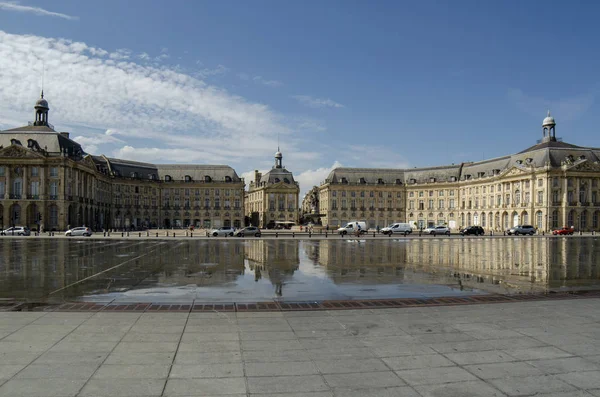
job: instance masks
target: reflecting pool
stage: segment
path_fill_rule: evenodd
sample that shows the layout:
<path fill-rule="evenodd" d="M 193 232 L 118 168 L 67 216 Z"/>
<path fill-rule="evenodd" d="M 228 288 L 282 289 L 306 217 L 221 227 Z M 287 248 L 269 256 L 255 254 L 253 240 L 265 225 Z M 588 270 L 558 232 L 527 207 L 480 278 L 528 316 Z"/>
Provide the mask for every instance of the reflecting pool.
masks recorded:
<path fill-rule="evenodd" d="M 600 258 L 600 239 L 594 237 L 504 238 L 424 238 L 361 240 L 185 240 L 163 241 L 142 240 L 44 239 L 0 239 L 0 299 L 54 302 L 73 300 L 135 302 L 181 302 L 185 301 L 250 302 L 276 300 L 299 301 L 334 299 L 359 299 L 452 296 L 468 294 L 499 293 L 507 294 L 575 289 L 596 289 L 600 287 L 600 269 L 596 258 Z"/>

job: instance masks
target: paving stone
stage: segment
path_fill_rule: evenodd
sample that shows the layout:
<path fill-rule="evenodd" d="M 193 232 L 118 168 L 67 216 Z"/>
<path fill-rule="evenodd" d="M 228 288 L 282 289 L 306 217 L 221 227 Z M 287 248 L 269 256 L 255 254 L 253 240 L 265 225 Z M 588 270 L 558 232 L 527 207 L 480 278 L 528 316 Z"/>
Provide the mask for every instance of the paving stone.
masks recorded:
<path fill-rule="evenodd" d="M 382 388 L 345 389 L 341 388 L 335 389 L 334 393 L 335 397 L 421 397 L 415 390 L 407 386 L 402 387 Z"/>
<path fill-rule="evenodd" d="M 67 342 L 61 341 L 48 350 L 50 352 L 68 352 L 72 353 L 87 352 L 109 352 L 114 349 L 118 342 L 101 342 L 97 341 L 79 342 Z"/>
<path fill-rule="evenodd" d="M 357 360 L 353 359 L 343 360 L 316 360 L 315 363 L 321 373 L 326 374 L 362 372 L 390 371 L 389 367 L 381 359 L 363 359 Z"/>
<path fill-rule="evenodd" d="M 135 352 L 126 352 L 118 353 L 112 352 L 105 361 L 105 364 L 121 364 L 125 365 L 136 364 L 146 364 L 150 363 L 155 364 L 171 364 L 175 355 L 174 351 L 173 353 L 160 352 L 156 353 L 148 352 L 141 353 Z"/>
<path fill-rule="evenodd" d="M 61 365 L 53 364 L 32 364 L 28 366 L 15 376 L 16 379 L 48 379 L 52 378 L 67 379 L 89 379 L 98 367 L 98 364 L 81 364 L 73 365 L 65 363 Z"/>
<path fill-rule="evenodd" d="M 286 350 L 284 351 L 268 351 L 264 352 L 260 351 L 248 351 L 243 353 L 244 361 L 247 362 L 263 362 L 267 363 L 274 362 L 301 361 L 309 361 L 314 357 L 310 353 L 310 351 L 302 350 Z"/>
<path fill-rule="evenodd" d="M 178 351 L 175 360 L 175 364 L 208 364 L 231 363 L 242 362 L 241 352 L 237 351 L 225 352 L 209 352 L 205 353 L 191 352 L 184 352 Z"/>
<path fill-rule="evenodd" d="M 415 355 L 432 354 L 436 352 L 430 347 L 425 345 L 414 344 L 410 345 L 406 345 L 394 345 L 383 347 L 376 347 L 372 349 L 373 353 L 378 357 L 389 357 L 409 355 Z"/>
<path fill-rule="evenodd" d="M 169 379 L 166 386 L 164 394 L 165 397 L 176 396 L 197 396 L 242 394 L 246 394 L 246 388 L 245 379 L 241 377 L 239 378 L 225 378 L 203 379 Z"/>
<path fill-rule="evenodd" d="M 504 393 L 480 380 L 474 380 L 476 381 L 471 381 L 430 385 L 415 386 L 415 389 L 419 392 L 422 397 L 502 397 L 506 396 Z"/>
<path fill-rule="evenodd" d="M 7 365 L 2 363 L 1 365 L 0 363 L 0 379 L 9 379 L 20 371 L 26 366 L 25 364 L 17 365 Z"/>
<path fill-rule="evenodd" d="M 273 362 L 269 363 L 251 362 L 246 362 L 245 366 L 246 376 L 253 377 L 269 376 L 302 375 L 311 375 L 318 374 L 319 370 L 312 361 L 300 361 L 298 362 Z"/>
<path fill-rule="evenodd" d="M 264 332 L 244 332 L 246 331 L 240 333 L 240 339 L 243 341 L 261 341 L 284 340 L 291 340 L 299 338 L 294 332 L 288 331 Z"/>
<path fill-rule="evenodd" d="M 404 370 L 425 368 L 442 367 L 455 366 L 456 364 L 439 354 L 430 354 L 428 355 L 400 356 L 396 357 L 387 357 L 382 359 L 392 370 Z"/>
<path fill-rule="evenodd" d="M 241 349 L 239 341 L 213 341 L 213 342 L 183 343 L 185 342 L 180 343 L 178 348 L 178 352 L 195 352 L 199 353 L 212 352 L 239 351 Z"/>
<path fill-rule="evenodd" d="M 538 395 L 544 393 L 560 393 L 574 391 L 577 389 L 576 388 L 557 378 L 551 375 L 543 375 L 541 376 L 519 377 L 511 377 L 499 379 L 493 379 L 489 381 L 493 385 L 509 396 L 519 396 Z"/>
<path fill-rule="evenodd" d="M 119 342 L 125 336 L 125 332 L 109 333 L 110 332 L 102 333 L 83 333 L 76 330 L 65 337 L 62 341 L 66 343 L 81 342 L 88 342 L 88 343 L 92 341 L 97 342 Z"/>
<path fill-rule="evenodd" d="M 161 396 L 166 379 L 121 379 L 111 378 L 109 379 L 90 379 L 78 395 L 78 397 L 111 397 L 115 396 L 130 397 L 145 396 L 150 397 L 157 396 Z"/>
<path fill-rule="evenodd" d="M 574 372 L 563 374 L 557 375 L 558 378 L 578 388 L 583 389 L 600 389 L 600 371 L 588 371 L 586 372 Z"/>
<path fill-rule="evenodd" d="M 251 394 L 256 393 L 282 393 L 303 392 L 328 391 L 329 387 L 325 383 L 323 379 L 320 375 L 304 375 L 300 376 L 288 376 L 266 377 L 247 377 L 248 386 L 248 390 Z"/>
<path fill-rule="evenodd" d="M 487 351 L 473 352 L 453 353 L 448 353 L 444 355 L 452 361 L 460 365 L 476 364 L 485 363 L 498 363 L 503 362 L 516 361 L 517 360 L 508 354 L 501 351 L 493 350 Z"/>
<path fill-rule="evenodd" d="M 519 360 L 526 360 L 549 359 L 567 357 L 572 356 L 572 354 L 552 346 L 545 346 L 547 347 L 542 347 L 522 349 L 512 349 L 504 350 L 504 352 L 515 358 Z"/>
<path fill-rule="evenodd" d="M 272 351 L 295 350 L 302 350 L 306 348 L 297 340 L 274 340 L 272 341 L 242 341 L 241 346 L 244 351 L 250 351 L 254 350 L 265 351 Z"/>
<path fill-rule="evenodd" d="M 26 365 L 37 359 L 42 353 L 9 352 L 3 352 L 5 353 L 0 352 L 0 363 L 4 365 L 22 365 L 20 364 Z"/>
<path fill-rule="evenodd" d="M 122 342 L 141 342 L 139 341 L 148 342 L 179 342 L 181 337 L 181 333 L 145 333 L 133 332 L 129 332 L 122 337 Z"/>
<path fill-rule="evenodd" d="M 123 364 L 104 364 L 98 368 L 97 372 L 94 374 L 93 379 L 166 379 L 169 373 L 170 365 L 166 364 L 158 365 L 160 364 L 150 364 L 146 365 L 142 364 L 131 364 L 127 365 Z"/>
<path fill-rule="evenodd" d="M 199 378 L 221 378 L 244 377 L 244 368 L 242 362 L 239 363 L 234 363 L 218 364 L 214 363 L 210 364 L 177 364 L 173 365 L 169 377 L 172 378 L 182 378 L 186 379 Z"/>
<path fill-rule="evenodd" d="M 368 372 L 344 374 L 328 374 L 324 375 L 328 385 L 334 388 L 348 388 L 352 389 L 365 388 L 381 388 L 399 386 L 404 386 L 407 384 L 391 371 L 385 372 Z"/>
<path fill-rule="evenodd" d="M 77 353 L 69 352 L 54 352 L 48 351 L 37 358 L 34 362 L 36 364 L 48 364 L 63 365 L 67 363 L 72 365 L 87 364 L 100 364 L 108 356 L 108 352 L 81 352 Z"/>
<path fill-rule="evenodd" d="M 307 354 L 310 359 L 317 360 L 330 360 L 334 359 L 338 360 L 351 359 L 364 359 L 377 357 L 374 351 L 368 348 L 333 348 L 329 349 L 319 349 L 301 350 L 291 351 L 294 352 L 300 352 L 296 354 Z M 304 360 L 296 360 L 300 362 Z"/>
<path fill-rule="evenodd" d="M 179 334 L 183 333 L 185 327 L 176 325 L 141 325 L 137 324 L 132 327 L 123 327 L 122 330 L 131 332 L 142 333 L 175 333 Z"/>
<path fill-rule="evenodd" d="M 484 380 L 489 379 L 524 376 L 543 375 L 544 373 L 538 369 L 524 362 L 508 362 L 504 363 L 493 363 L 483 364 L 465 365 L 463 368 Z"/>
<path fill-rule="evenodd" d="M 193 333 L 185 332 L 181 338 L 182 343 L 198 343 L 202 342 L 206 343 L 208 342 L 223 341 L 239 341 L 240 338 L 239 333 Z"/>
<path fill-rule="evenodd" d="M 571 357 L 569 358 L 564 358 L 545 360 L 528 361 L 528 363 L 548 374 L 556 374 L 573 372 L 578 371 L 589 371 L 600 370 L 600 365 L 597 364 L 583 358 L 577 357 Z"/>
<path fill-rule="evenodd" d="M 114 349 L 113 353 L 144 353 L 148 352 L 155 353 L 165 352 L 169 353 L 173 352 L 173 353 L 177 350 L 178 344 L 177 342 L 120 342 Z"/>
<path fill-rule="evenodd" d="M 75 396 L 88 380 L 82 379 L 73 379 L 69 380 L 61 379 L 10 379 L 0 387 L 0 396 L 21 397 L 68 397 Z"/>
<path fill-rule="evenodd" d="M 437 367 L 433 368 L 428 368 L 400 371 L 396 371 L 396 374 L 407 383 L 412 386 L 420 385 L 467 381 L 477 380 L 477 378 L 470 373 L 463 369 L 458 367 Z"/>

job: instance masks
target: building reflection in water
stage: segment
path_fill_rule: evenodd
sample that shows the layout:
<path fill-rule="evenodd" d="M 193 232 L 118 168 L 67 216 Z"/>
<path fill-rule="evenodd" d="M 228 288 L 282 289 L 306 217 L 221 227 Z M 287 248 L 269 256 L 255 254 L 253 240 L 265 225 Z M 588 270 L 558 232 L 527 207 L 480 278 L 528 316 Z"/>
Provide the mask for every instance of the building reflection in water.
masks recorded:
<path fill-rule="evenodd" d="M 592 288 L 600 286 L 600 270 L 594 259 L 600 257 L 600 239 L 563 237 L 539 238 L 482 238 L 457 239 L 432 238 L 357 240 L 322 240 L 318 241 L 272 240 L 152 240 L 10 239 L 0 239 L 0 298 L 21 300 L 72 299 L 82 296 L 112 294 L 136 290 L 151 290 L 158 294 L 161 288 L 184 287 L 201 291 L 204 297 L 220 293 L 225 297 L 243 290 L 246 298 L 266 299 L 288 297 L 299 299 L 329 299 L 352 296 L 358 290 L 379 289 L 380 293 L 391 293 L 390 285 L 443 285 L 465 290 L 476 289 L 500 293 L 535 292 L 562 289 Z"/>

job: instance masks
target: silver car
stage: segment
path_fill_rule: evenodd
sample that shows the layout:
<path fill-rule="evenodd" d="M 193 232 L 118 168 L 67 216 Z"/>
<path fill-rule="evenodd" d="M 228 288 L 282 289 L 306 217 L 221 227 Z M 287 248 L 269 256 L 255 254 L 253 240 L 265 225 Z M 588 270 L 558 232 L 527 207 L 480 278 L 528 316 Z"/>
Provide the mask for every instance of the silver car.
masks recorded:
<path fill-rule="evenodd" d="M 235 232 L 235 236 L 239 237 L 250 236 L 261 237 L 261 231 L 258 227 L 250 226 L 239 230 Z"/>
<path fill-rule="evenodd" d="M 1 235 L 11 236 L 12 235 L 24 236 L 28 236 L 32 233 L 28 227 L 19 226 L 15 226 L 17 227 L 11 227 L 7 229 L 0 232 Z"/>
<path fill-rule="evenodd" d="M 441 234 L 445 235 L 449 235 L 450 231 L 448 227 L 444 226 L 436 226 L 434 227 L 429 227 L 423 230 L 423 233 L 427 234 L 436 235 L 441 235 Z"/>
<path fill-rule="evenodd" d="M 508 236 L 509 235 L 534 235 L 536 231 L 535 232 L 535 228 L 531 225 L 518 225 L 511 228 L 507 231 Z"/>
<path fill-rule="evenodd" d="M 235 228 L 227 226 L 225 227 L 221 227 L 217 229 L 213 229 L 209 234 L 215 237 L 229 236 L 233 236 L 235 231 Z"/>
<path fill-rule="evenodd" d="M 90 228 L 86 227 L 77 227 L 69 230 L 65 232 L 65 236 L 90 236 L 93 234 Z"/>

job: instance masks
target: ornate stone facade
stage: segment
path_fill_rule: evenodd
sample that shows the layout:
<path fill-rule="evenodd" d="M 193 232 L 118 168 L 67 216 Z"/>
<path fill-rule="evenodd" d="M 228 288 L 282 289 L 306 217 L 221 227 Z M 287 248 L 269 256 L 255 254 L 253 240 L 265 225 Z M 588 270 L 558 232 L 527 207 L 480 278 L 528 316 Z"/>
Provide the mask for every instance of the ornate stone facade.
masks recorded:
<path fill-rule="evenodd" d="M 0 226 L 25 225 L 33 229 L 60 230 L 83 225 L 97 229 L 137 229 L 147 227 L 186 227 L 191 225 L 209 228 L 229 225 L 239 227 L 244 224 L 244 182 L 231 167 L 223 165 L 157 165 L 86 154 L 78 143 L 70 139 L 68 133 L 55 131 L 52 125 L 48 123 L 48 102 L 42 97 L 36 104 L 36 121 L 26 126 L 0 132 Z"/>
<path fill-rule="evenodd" d="M 275 164 L 271 170 L 263 175 L 257 170 L 255 171 L 254 180 L 250 182 L 249 188 L 245 196 L 245 205 L 247 216 L 253 225 L 263 228 L 271 228 L 277 225 L 294 224 L 298 221 L 298 212 L 299 184 L 293 179 L 293 174 L 282 165 L 282 153 L 278 151 L 275 155 Z"/>
<path fill-rule="evenodd" d="M 533 224 L 540 232 L 567 225 L 583 231 L 599 230 L 600 224 L 600 149 L 576 146 L 556 139 L 554 119 L 548 114 L 542 123 L 543 137 L 539 143 L 515 154 L 487 160 L 440 167 L 401 169 L 337 168 L 332 171 L 324 183 L 319 186 L 320 212 L 326 215 L 322 220 L 324 225 L 337 226 L 351 220 L 365 220 L 371 228 L 395 222 L 409 222 L 416 228 L 438 225 L 447 225 L 454 231 L 469 225 L 480 225 L 487 230 L 501 231 L 518 224 Z"/>

